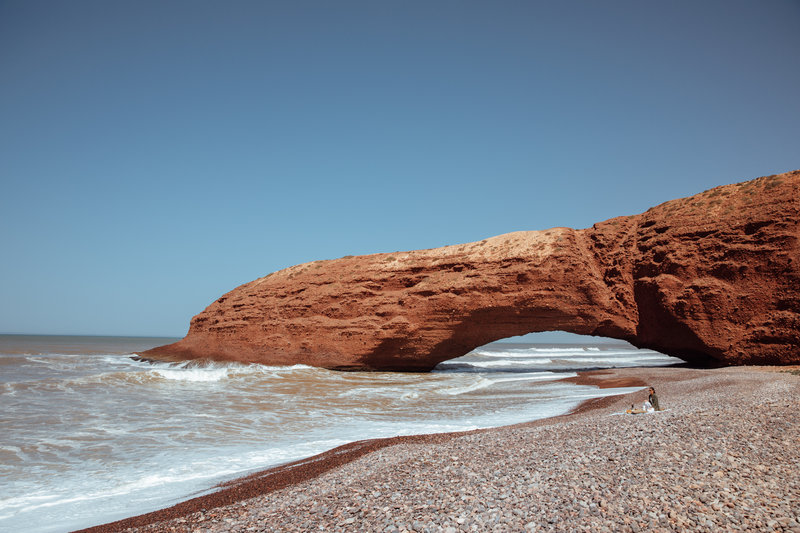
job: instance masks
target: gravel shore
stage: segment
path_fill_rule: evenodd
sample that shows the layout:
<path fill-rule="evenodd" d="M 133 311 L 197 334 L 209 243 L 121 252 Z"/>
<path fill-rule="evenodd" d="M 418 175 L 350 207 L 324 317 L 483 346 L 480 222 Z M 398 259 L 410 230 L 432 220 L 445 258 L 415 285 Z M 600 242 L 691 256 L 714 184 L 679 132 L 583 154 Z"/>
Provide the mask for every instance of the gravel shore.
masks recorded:
<path fill-rule="evenodd" d="M 236 492 L 237 482 L 232 483 L 233 502 L 221 506 L 212 496 L 193 500 L 193 505 L 99 527 L 93 531 L 190 532 L 379 531 L 383 532 L 428 531 L 795 531 L 800 533 L 800 376 L 753 367 L 704 370 L 676 368 L 626 369 L 588 373 L 578 377 L 585 382 L 648 383 L 656 387 L 664 412 L 627 416 L 623 410 L 646 399 L 646 391 L 588 402 L 574 414 L 518 425 L 459 434 L 394 439 L 341 449 L 339 463 L 335 462 L 336 450 L 324 459 L 289 468 L 298 472 L 334 462 L 314 473 L 294 477 L 287 470 L 275 478 L 259 474 L 238 485 L 252 489 Z M 251 498 L 259 479 L 271 479 Z M 276 484 L 277 478 L 292 480 Z"/>

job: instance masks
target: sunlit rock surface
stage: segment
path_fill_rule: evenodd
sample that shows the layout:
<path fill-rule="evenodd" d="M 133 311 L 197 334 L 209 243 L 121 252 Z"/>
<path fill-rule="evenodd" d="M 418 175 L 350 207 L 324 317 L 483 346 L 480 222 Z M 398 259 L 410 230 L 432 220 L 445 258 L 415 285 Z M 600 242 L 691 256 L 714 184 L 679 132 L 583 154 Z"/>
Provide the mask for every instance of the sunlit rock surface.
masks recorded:
<path fill-rule="evenodd" d="M 378 254 L 312 262 L 288 268 L 243 285 L 222 296 L 192 319 L 188 334 L 182 341 L 143 352 L 144 357 L 166 360 L 209 359 L 280 365 L 304 364 L 334 369 L 423 371 L 492 341 L 533 332 L 557 330 L 620 339 L 694 362 L 717 361 L 726 364 L 800 364 L 800 250 L 799 237 L 800 170 L 715 188 L 688 198 L 669 201 L 638 215 L 611 219 L 582 230 L 566 228 L 511 233 L 471 243 L 417 251 Z"/>

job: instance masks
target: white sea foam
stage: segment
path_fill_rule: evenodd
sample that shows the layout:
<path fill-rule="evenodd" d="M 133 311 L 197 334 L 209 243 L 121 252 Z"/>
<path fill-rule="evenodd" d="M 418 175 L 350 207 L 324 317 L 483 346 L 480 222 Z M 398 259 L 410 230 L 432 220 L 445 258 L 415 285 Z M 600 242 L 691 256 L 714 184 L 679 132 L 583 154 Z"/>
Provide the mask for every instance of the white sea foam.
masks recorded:
<path fill-rule="evenodd" d="M 577 376 L 577 374 L 573 372 L 560 373 L 552 372 L 537 372 L 535 373 L 525 374 L 517 376 L 509 377 L 495 378 L 494 381 L 496 383 L 522 381 L 551 381 L 569 378 Z"/>
<path fill-rule="evenodd" d="M 159 368 L 153 369 L 153 373 L 165 379 L 178 381 L 199 382 L 213 382 L 218 381 L 228 377 L 228 370 L 223 368 L 218 369 L 204 368 L 182 368 L 164 369 Z"/>
<path fill-rule="evenodd" d="M 547 358 L 543 358 L 539 359 L 503 359 L 487 361 L 474 361 L 464 362 L 463 364 L 479 368 L 496 368 L 503 367 L 526 366 L 545 365 L 551 363 L 553 359 Z"/>
<path fill-rule="evenodd" d="M 471 383 L 460 387 L 452 387 L 438 390 L 437 393 L 452 396 L 464 394 L 492 386 L 495 382 L 493 380 L 481 377 L 475 380 Z"/>
<path fill-rule="evenodd" d="M 320 370 L 307 365 L 300 364 L 289 366 L 270 366 L 257 364 L 206 362 L 198 364 L 193 362 L 179 363 L 153 362 L 138 361 L 128 358 L 128 365 L 133 368 L 147 371 L 149 375 L 156 376 L 167 380 L 193 382 L 216 382 L 228 378 L 232 379 L 253 376 L 264 376 L 274 378 L 285 378 L 297 373 L 310 370 L 317 372 Z"/>
<path fill-rule="evenodd" d="M 558 353 L 573 353 L 577 354 L 589 352 L 599 352 L 602 350 L 597 347 L 552 347 L 542 348 L 531 347 L 527 348 L 523 348 L 503 350 L 493 349 L 486 349 L 480 348 L 473 351 L 473 353 L 485 356 L 494 357 L 535 357 L 539 354 L 546 356 Z"/>
<path fill-rule="evenodd" d="M 567 360 L 563 359 L 554 359 L 557 361 L 573 364 L 585 364 L 612 363 L 610 364 L 619 363 L 632 363 L 644 360 L 642 357 L 629 355 L 624 357 L 618 356 L 612 358 L 608 357 L 572 357 Z"/>
<path fill-rule="evenodd" d="M 547 351 L 543 352 L 521 351 L 523 350 L 515 351 L 498 351 L 480 350 L 480 349 L 472 352 L 472 354 L 485 357 L 498 358 L 528 358 L 532 359 L 538 357 L 542 357 L 547 358 L 553 355 L 554 352 Z"/>
<path fill-rule="evenodd" d="M 654 363 L 659 364 L 674 362 L 670 359 L 664 358 L 659 358 L 655 360 L 652 358 L 645 358 L 634 355 L 622 357 L 619 356 L 611 358 L 605 357 L 574 357 L 564 361 L 554 360 L 554 362 L 559 362 L 571 364 L 586 365 L 609 366 L 643 364 L 641 365 Z"/>
<path fill-rule="evenodd" d="M 552 381 L 576 376 L 574 373 L 536 372 L 523 374 L 486 377 L 480 377 L 470 384 L 463 386 L 440 389 L 436 391 L 439 394 L 451 395 L 452 396 L 465 394 L 474 391 L 491 387 L 499 383 L 526 381 Z"/>

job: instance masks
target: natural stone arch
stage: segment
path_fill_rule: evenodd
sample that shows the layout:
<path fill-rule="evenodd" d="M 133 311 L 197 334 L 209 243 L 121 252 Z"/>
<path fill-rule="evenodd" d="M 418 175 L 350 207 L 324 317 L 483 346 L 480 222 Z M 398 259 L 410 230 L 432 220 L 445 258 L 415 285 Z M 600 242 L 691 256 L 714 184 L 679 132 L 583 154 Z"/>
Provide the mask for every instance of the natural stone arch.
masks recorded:
<path fill-rule="evenodd" d="M 237 287 L 193 318 L 185 339 L 141 354 L 158 359 L 204 358 L 275 364 L 304 364 L 342 370 L 429 370 L 442 361 L 457 357 L 492 341 L 533 332 L 555 330 L 614 338 L 692 361 L 717 360 L 726 363 L 800 364 L 800 245 L 798 241 L 800 171 L 716 188 L 689 198 L 666 202 L 640 215 L 612 219 L 581 231 L 565 228 L 511 233 L 472 243 L 419 251 L 349 257 L 294 266 Z"/>

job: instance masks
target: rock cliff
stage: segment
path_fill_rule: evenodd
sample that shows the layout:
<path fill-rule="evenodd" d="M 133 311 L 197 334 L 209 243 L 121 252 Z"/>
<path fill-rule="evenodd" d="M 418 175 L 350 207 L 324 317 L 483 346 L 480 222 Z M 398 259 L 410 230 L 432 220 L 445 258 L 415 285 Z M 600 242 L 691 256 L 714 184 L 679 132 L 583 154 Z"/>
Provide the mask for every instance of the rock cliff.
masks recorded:
<path fill-rule="evenodd" d="M 669 201 L 642 214 L 612 219 L 582 230 L 566 228 L 511 233 L 471 243 L 426 250 L 378 254 L 312 262 L 288 268 L 243 285 L 222 296 L 192 319 L 188 334 L 182 341 L 143 352 L 142 356 L 160 360 L 213 359 L 280 365 L 303 364 L 342 370 L 424 371 L 492 341 L 532 332 L 556 330 L 620 339 L 694 362 L 718 361 L 724 364 L 799 364 L 800 352 L 800 170 L 715 188 L 688 198 Z"/>

